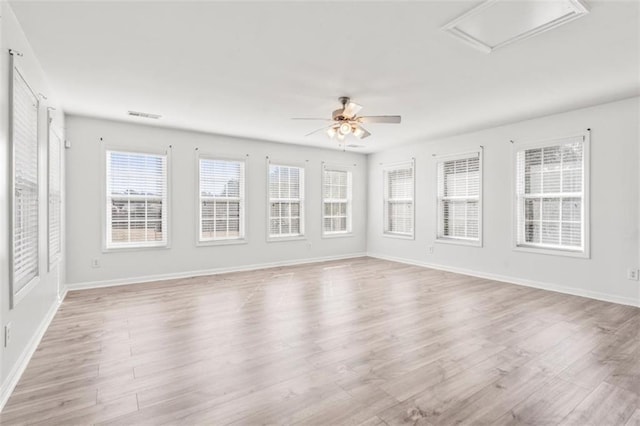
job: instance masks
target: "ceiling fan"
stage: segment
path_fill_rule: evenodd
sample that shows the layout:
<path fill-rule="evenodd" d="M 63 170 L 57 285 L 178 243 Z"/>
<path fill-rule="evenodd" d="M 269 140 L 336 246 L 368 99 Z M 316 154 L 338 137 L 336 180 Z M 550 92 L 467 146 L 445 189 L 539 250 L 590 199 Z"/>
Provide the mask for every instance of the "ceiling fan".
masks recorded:
<path fill-rule="evenodd" d="M 330 138 L 336 137 L 339 141 L 343 141 L 347 135 L 352 134 L 359 139 L 364 139 L 372 134 L 361 125 L 364 123 L 382 123 L 397 124 L 401 122 L 401 116 L 397 115 L 377 116 L 357 116 L 358 113 L 363 107 L 351 101 L 349 97 L 339 97 L 339 101 L 343 107 L 332 112 L 332 119 L 318 118 L 291 118 L 295 120 L 319 120 L 331 122 L 331 124 L 311 132 L 304 136 L 308 136 L 324 130 Z"/>

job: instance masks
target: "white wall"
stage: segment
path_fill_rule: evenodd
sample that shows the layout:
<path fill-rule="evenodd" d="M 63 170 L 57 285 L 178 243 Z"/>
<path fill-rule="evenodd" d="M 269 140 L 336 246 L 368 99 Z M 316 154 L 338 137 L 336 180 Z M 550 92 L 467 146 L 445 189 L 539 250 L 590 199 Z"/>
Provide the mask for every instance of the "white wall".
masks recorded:
<path fill-rule="evenodd" d="M 426 143 L 416 143 L 369 155 L 368 250 L 371 254 L 537 286 L 630 304 L 640 305 L 640 284 L 626 279 L 627 268 L 639 266 L 638 220 L 639 168 L 638 163 L 640 98 L 634 98 Z M 565 136 L 583 132 L 591 127 L 591 259 L 584 259 L 512 251 L 512 145 L 510 141 L 533 141 Z M 484 244 L 483 248 L 436 243 L 436 173 L 433 155 L 462 152 L 476 149 L 484 145 L 484 210 Z M 416 160 L 416 240 L 393 239 L 382 235 L 382 173 L 380 164 L 407 160 L 413 156 Z M 428 250 L 429 246 L 435 247 L 432 255 Z"/>
<path fill-rule="evenodd" d="M 52 270 L 48 272 L 47 203 L 47 107 L 56 107 L 55 98 L 49 89 L 43 72 L 10 6 L 5 2 L 0 2 L 0 112 L 0 207 L 0 298 L 0 342 L 4 340 L 4 326 L 11 321 L 12 327 L 12 340 L 6 348 L 0 343 L 0 362 L 2 386 L 0 390 L 0 406 L 4 403 L 24 366 L 24 361 L 29 357 L 57 306 L 58 298 L 58 285 L 64 278 L 64 257 Z M 40 162 L 39 167 L 40 201 L 39 242 L 40 272 L 39 283 L 11 310 L 10 305 L 10 281 L 9 247 L 11 243 L 10 234 L 10 218 L 12 213 L 10 209 L 11 190 L 10 183 L 11 157 L 9 127 L 9 95 L 10 65 L 8 49 L 12 48 L 22 53 L 23 57 L 17 59 L 18 65 L 35 92 L 44 94 L 49 98 L 40 102 L 39 119 L 39 148 Z M 57 123 L 59 133 L 63 132 L 64 117 L 58 107 L 54 119 Z"/>
<path fill-rule="evenodd" d="M 214 135 L 135 124 L 67 115 L 67 139 L 73 144 L 67 152 L 67 220 L 69 224 L 66 235 L 67 245 L 67 282 L 72 289 L 89 285 L 128 282 L 223 269 L 350 255 L 366 252 L 366 156 L 354 153 Z M 114 252 L 102 252 L 103 170 L 102 163 L 104 146 L 120 146 L 136 149 L 167 147 L 173 145 L 169 161 L 170 191 L 169 205 L 170 248 Z M 197 202 L 196 146 L 202 152 L 216 154 L 226 157 L 248 156 L 246 161 L 247 197 L 247 244 L 215 246 L 196 246 Z M 306 240 L 294 241 L 266 242 L 266 155 L 273 159 L 297 163 L 306 161 Z M 341 238 L 321 238 L 321 165 L 322 161 L 334 164 L 353 165 L 353 236 Z M 98 259 L 100 268 L 92 268 L 92 259 Z"/>

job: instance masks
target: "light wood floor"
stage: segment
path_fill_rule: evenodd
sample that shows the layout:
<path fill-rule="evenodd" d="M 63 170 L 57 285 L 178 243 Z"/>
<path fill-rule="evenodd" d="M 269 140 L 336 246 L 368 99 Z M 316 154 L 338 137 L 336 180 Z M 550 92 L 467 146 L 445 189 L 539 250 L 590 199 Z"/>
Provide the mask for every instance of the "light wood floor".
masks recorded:
<path fill-rule="evenodd" d="M 357 259 L 69 293 L 0 417 L 2 424 L 26 423 L 59 424 L 265 424 L 431 424 L 640 425 L 640 309 L 369 258 Z"/>

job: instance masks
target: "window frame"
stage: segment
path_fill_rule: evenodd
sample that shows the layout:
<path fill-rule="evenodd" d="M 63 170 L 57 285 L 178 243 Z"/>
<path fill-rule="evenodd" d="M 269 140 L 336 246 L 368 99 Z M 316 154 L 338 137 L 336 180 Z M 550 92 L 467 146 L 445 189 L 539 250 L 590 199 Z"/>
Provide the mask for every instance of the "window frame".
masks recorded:
<path fill-rule="evenodd" d="M 227 245 L 244 244 L 248 244 L 247 213 L 248 198 L 247 195 L 247 164 L 246 157 L 221 156 L 205 152 L 199 152 L 196 156 L 195 163 L 196 185 L 196 192 L 195 196 L 196 204 L 195 214 L 196 218 L 196 246 L 200 246 L 204 247 L 209 246 Z M 202 203 L 200 173 L 200 164 L 201 160 L 221 161 L 242 163 L 243 167 L 242 174 L 243 181 L 240 190 L 240 228 L 242 231 L 242 236 L 237 238 L 201 239 L 202 223 Z"/>
<path fill-rule="evenodd" d="M 40 281 L 42 259 L 40 255 L 41 233 L 40 221 L 41 217 L 41 199 L 40 195 L 41 189 L 41 172 L 40 168 L 42 160 L 40 153 L 40 100 L 15 61 L 15 54 L 10 51 L 10 69 L 8 123 L 10 139 L 10 187 L 11 193 L 9 198 L 10 212 L 10 230 L 9 234 L 10 242 L 9 259 L 10 289 L 10 309 L 15 308 Z M 23 286 L 17 289 L 15 265 L 15 236 L 16 216 L 15 212 L 17 179 L 16 178 L 16 151 L 14 118 L 15 94 L 15 80 L 16 76 L 21 79 L 35 100 L 36 116 L 36 177 L 35 184 L 37 225 L 35 247 L 36 245 L 36 270 L 34 275 L 29 278 Z"/>
<path fill-rule="evenodd" d="M 410 159 L 412 160 L 386 164 L 382 168 L 382 196 L 383 218 L 383 223 L 382 232 L 383 236 L 391 238 L 414 240 L 415 238 L 415 213 L 416 209 L 415 200 L 416 187 L 415 189 L 416 176 L 415 159 Z M 388 195 L 388 185 L 387 181 L 389 171 L 404 169 L 409 167 L 412 171 L 412 189 L 411 198 L 412 230 L 411 234 L 388 231 L 388 211 L 387 207 L 389 202 Z"/>
<path fill-rule="evenodd" d="M 102 199 L 100 203 L 102 222 L 102 253 L 156 250 L 165 250 L 171 248 L 171 220 L 172 216 L 171 207 L 171 151 L 170 147 L 165 149 L 160 148 L 140 147 L 126 147 L 115 145 L 105 145 L 102 150 L 102 170 L 101 177 Z M 108 232 L 109 220 L 107 212 L 107 198 L 109 195 L 107 192 L 107 160 L 109 152 L 116 152 L 132 154 L 162 156 L 166 156 L 166 174 L 165 178 L 166 182 L 166 241 L 162 244 L 143 244 L 115 247 L 109 246 L 108 241 Z"/>
<path fill-rule="evenodd" d="M 513 142 L 512 155 L 512 227 L 512 251 L 534 253 L 548 255 L 590 259 L 590 181 L 591 177 L 590 162 L 590 151 L 591 139 L 590 128 L 586 131 L 566 136 L 527 142 Z M 582 227 L 583 247 L 580 251 L 563 248 L 557 248 L 547 245 L 519 244 L 519 213 L 520 207 L 518 189 L 518 153 L 528 150 L 562 145 L 566 140 L 582 138 L 583 150 L 582 209 Z"/>
<path fill-rule="evenodd" d="M 349 237 L 353 236 L 353 168 L 349 166 L 344 166 L 325 163 L 323 161 L 321 169 L 321 220 L 321 238 L 336 238 Z M 346 218 L 347 226 L 345 231 L 326 232 L 324 227 L 325 215 L 325 203 L 327 202 L 324 196 L 324 185 L 325 187 L 324 177 L 326 171 L 330 171 L 343 172 L 347 173 L 347 179 Z M 345 202 L 339 200 L 329 201 L 330 202 Z"/>
<path fill-rule="evenodd" d="M 483 154 L 483 148 L 478 149 L 480 150 L 468 151 L 456 154 L 449 154 L 435 157 L 436 189 L 436 221 L 435 242 L 439 243 L 477 247 L 483 247 Z M 448 237 L 440 236 L 440 221 L 442 218 L 440 212 L 439 177 L 439 164 L 444 162 L 465 159 L 470 159 L 477 156 L 479 163 L 479 172 L 478 211 L 478 239 L 471 239 L 456 237 Z"/>
<path fill-rule="evenodd" d="M 62 260 L 63 216 L 63 158 L 64 142 L 62 137 L 55 131 L 53 118 L 49 110 L 47 121 L 47 127 L 48 131 L 47 136 L 47 197 L 48 201 L 47 206 L 47 234 L 48 270 L 50 271 Z M 58 209 L 59 219 L 58 227 L 59 237 L 57 252 L 51 252 L 52 222 L 51 224 L 52 212 L 56 207 Z M 59 171 L 58 181 L 59 187 L 58 194 L 52 193 L 52 177 L 51 172 L 52 164 L 55 159 L 51 155 L 57 155 Z M 58 139 L 59 144 L 57 153 L 52 152 L 52 136 Z M 57 206 L 53 206 L 54 200 L 51 200 L 55 194 L 59 197 Z"/>
<path fill-rule="evenodd" d="M 298 163 L 286 161 L 279 161 L 267 157 L 266 166 L 266 215 L 266 242 L 273 242 L 307 240 L 306 227 L 306 182 L 306 163 Z M 270 184 L 270 170 L 271 166 L 292 167 L 299 168 L 302 172 L 301 176 L 303 180 L 299 186 L 300 192 L 300 227 L 301 233 L 298 235 L 275 236 L 270 233 L 271 209 Z"/>

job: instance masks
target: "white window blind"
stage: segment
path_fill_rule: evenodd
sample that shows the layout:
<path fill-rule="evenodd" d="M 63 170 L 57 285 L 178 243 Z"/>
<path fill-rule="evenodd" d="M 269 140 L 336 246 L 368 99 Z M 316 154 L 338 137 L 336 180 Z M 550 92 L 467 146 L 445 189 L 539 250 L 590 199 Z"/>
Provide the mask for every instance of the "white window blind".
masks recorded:
<path fill-rule="evenodd" d="M 39 161 L 38 150 L 38 99 L 16 67 L 13 67 L 12 105 L 11 109 L 13 164 L 13 200 L 12 283 L 13 295 L 17 294 L 29 284 L 39 273 L 39 232 L 38 165 Z"/>
<path fill-rule="evenodd" d="M 585 252 L 585 188 L 586 184 L 585 161 L 585 138 L 581 136 L 554 141 L 543 145 L 520 148 L 516 153 L 516 177 L 517 217 L 516 224 L 517 246 L 532 247 L 581 252 Z"/>
<path fill-rule="evenodd" d="M 414 227 L 414 167 L 413 162 L 398 165 L 388 167 L 384 169 L 384 188 L 383 192 L 384 200 L 384 232 L 387 234 L 413 237 Z"/>
<path fill-rule="evenodd" d="M 269 238 L 292 237 L 304 235 L 304 168 L 284 165 L 269 164 Z"/>
<path fill-rule="evenodd" d="M 244 229 L 245 203 L 244 189 L 245 185 L 244 180 L 245 163 L 241 161 L 235 161 L 200 158 L 199 165 L 200 221 L 200 242 L 243 239 L 245 235 Z"/>
<path fill-rule="evenodd" d="M 328 235 L 345 234 L 351 232 L 351 224 L 352 172 L 326 166 L 323 169 L 323 234 Z"/>
<path fill-rule="evenodd" d="M 61 236 L 62 180 L 62 142 L 60 138 L 53 129 L 52 122 L 53 121 L 49 120 L 48 153 L 48 197 L 49 201 L 48 210 L 49 252 L 49 267 L 53 266 L 59 259 L 61 254 Z"/>
<path fill-rule="evenodd" d="M 480 154 L 476 152 L 471 154 L 445 158 L 437 161 L 437 205 L 438 227 L 437 238 L 441 240 L 457 240 L 465 242 L 480 242 L 480 236 L 481 219 L 480 206 L 481 178 L 480 165 Z"/>
<path fill-rule="evenodd" d="M 107 151 L 106 159 L 107 163 L 106 213 L 107 215 L 106 248 L 167 246 L 167 155 L 113 151 Z"/>

